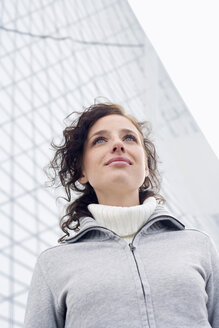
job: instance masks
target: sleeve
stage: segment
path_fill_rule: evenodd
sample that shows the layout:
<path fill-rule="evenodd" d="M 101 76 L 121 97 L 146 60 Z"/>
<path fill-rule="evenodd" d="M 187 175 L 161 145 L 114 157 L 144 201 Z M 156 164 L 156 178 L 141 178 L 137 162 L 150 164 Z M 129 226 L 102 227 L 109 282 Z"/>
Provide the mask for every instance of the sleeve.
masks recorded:
<path fill-rule="evenodd" d="M 210 268 L 210 274 L 207 282 L 206 289 L 208 296 L 207 308 L 208 310 L 208 318 L 209 322 L 213 328 L 218 328 L 219 326 L 219 255 L 217 250 L 216 249 L 215 245 L 211 239 L 209 237 L 208 248 L 209 246 Z"/>
<path fill-rule="evenodd" d="M 64 314 L 60 310 L 57 303 L 57 299 L 49 287 L 46 281 L 41 268 L 38 260 L 35 267 L 32 278 L 29 292 L 28 296 L 24 322 L 24 328 L 63 328 L 65 325 Z"/>

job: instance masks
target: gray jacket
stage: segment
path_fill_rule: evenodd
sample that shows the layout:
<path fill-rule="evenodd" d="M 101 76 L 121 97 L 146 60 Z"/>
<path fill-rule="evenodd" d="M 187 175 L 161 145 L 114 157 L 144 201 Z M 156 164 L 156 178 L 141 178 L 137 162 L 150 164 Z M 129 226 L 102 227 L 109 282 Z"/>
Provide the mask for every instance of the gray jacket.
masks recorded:
<path fill-rule="evenodd" d="M 87 217 L 81 218 L 81 227 L 79 232 L 74 236 L 67 239 L 65 243 L 46 250 L 39 257 L 34 271 L 26 309 L 25 328 L 122 328 L 205 328 L 210 327 L 219 328 L 219 259 L 218 254 L 209 236 L 202 232 L 192 229 L 185 229 L 184 225 L 167 211 L 160 204 L 144 226 L 140 228 L 130 244 L 109 229 L 99 226 L 93 218 Z"/>

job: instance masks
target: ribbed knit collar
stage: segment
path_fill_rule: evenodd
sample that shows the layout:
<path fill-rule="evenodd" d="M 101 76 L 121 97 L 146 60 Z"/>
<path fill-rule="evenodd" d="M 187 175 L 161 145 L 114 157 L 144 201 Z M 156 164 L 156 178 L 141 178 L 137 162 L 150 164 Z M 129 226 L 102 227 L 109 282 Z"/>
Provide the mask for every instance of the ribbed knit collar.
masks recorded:
<path fill-rule="evenodd" d="M 157 201 L 154 197 L 150 197 L 145 200 L 143 204 L 135 206 L 125 207 L 104 205 L 100 204 L 89 204 L 88 207 L 89 210 L 98 224 L 111 230 L 118 234 L 120 236 L 124 238 L 131 236 L 137 232 L 146 222 L 153 213 L 157 205 Z"/>

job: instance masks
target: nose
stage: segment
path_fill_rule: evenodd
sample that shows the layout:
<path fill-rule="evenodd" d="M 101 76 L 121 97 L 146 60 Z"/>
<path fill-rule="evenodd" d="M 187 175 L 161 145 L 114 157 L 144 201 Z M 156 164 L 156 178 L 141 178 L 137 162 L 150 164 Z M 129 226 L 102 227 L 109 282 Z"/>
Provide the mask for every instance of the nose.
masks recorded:
<path fill-rule="evenodd" d="M 114 143 L 113 148 L 113 152 L 125 152 L 125 148 L 123 143 L 120 141 L 118 141 Z"/>

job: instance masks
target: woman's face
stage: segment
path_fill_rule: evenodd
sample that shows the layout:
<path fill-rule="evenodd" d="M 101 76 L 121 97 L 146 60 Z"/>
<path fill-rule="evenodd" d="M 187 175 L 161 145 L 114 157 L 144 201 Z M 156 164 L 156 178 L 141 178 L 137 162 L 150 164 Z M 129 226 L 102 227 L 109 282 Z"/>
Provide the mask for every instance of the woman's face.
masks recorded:
<path fill-rule="evenodd" d="M 139 187 L 142 185 L 149 172 L 145 152 L 142 143 L 140 133 L 130 120 L 120 115 L 113 114 L 111 115 L 102 117 L 96 121 L 94 125 L 90 128 L 84 147 L 82 170 L 82 176 L 79 180 L 80 183 L 84 184 L 88 181 L 94 189 L 100 204 L 100 198 L 110 196 L 113 192 L 115 196 L 119 192 L 121 196 L 124 192 L 127 193 L 138 194 Z M 123 160 L 127 160 L 129 162 L 121 161 L 115 161 L 110 164 L 107 162 L 117 157 L 122 157 Z"/>

